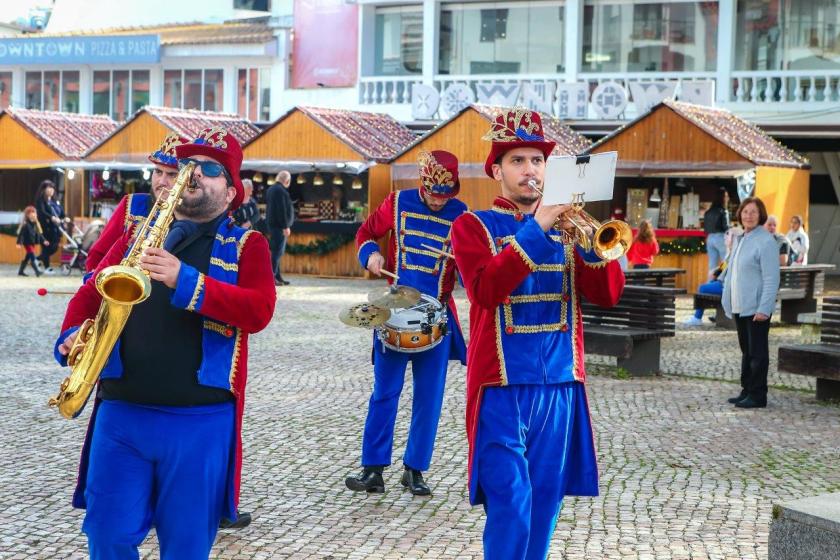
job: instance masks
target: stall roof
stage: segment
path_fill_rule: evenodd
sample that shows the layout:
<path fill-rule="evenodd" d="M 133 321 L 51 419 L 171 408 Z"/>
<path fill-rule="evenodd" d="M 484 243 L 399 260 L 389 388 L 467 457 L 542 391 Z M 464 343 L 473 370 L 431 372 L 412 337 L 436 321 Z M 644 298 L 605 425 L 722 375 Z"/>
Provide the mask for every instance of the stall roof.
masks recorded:
<path fill-rule="evenodd" d="M 556 142 L 555 155 L 575 155 L 583 152 L 590 146 L 591 141 L 571 128 L 555 117 L 540 113 L 546 139 Z M 507 107 L 479 104 L 470 104 L 457 113 L 436 126 L 426 134 L 417 138 L 408 146 L 395 156 L 395 158 L 403 155 L 438 132 L 454 121 L 460 118 L 466 112 L 473 111 L 487 120 L 488 124 L 493 121 L 498 114 L 511 109 Z"/>
<path fill-rule="evenodd" d="M 71 160 L 80 158 L 104 138 L 108 136 L 118 127 L 118 123 L 107 116 L 101 115 L 84 115 L 80 114 L 26 109 L 9 107 L 1 113 L 7 115 L 64 159 Z"/>
<path fill-rule="evenodd" d="M 655 118 L 664 111 L 669 111 L 711 136 L 715 141 L 730 149 L 744 159 L 755 165 L 806 169 L 811 166 L 806 158 L 784 146 L 758 127 L 724 109 L 713 108 L 665 99 L 643 115 L 619 128 L 592 145 L 589 151 L 594 151 L 599 147 L 616 139 L 643 122 Z M 662 166 L 669 162 L 658 161 Z"/>
<path fill-rule="evenodd" d="M 100 154 L 95 153 L 107 143 L 121 134 L 128 133 L 136 134 L 131 129 L 142 117 L 147 116 L 158 122 L 166 129 L 175 133 L 188 140 L 195 138 L 204 129 L 214 127 L 224 127 L 243 145 L 259 134 L 259 129 L 249 121 L 236 114 L 149 106 L 145 106 L 138 110 L 121 126 L 88 150 L 86 156 L 97 160 Z M 145 162 L 146 155 L 154 151 L 162 139 L 155 136 L 154 140 L 144 140 L 141 144 L 150 144 L 142 146 L 138 153 L 131 153 L 121 154 L 116 158 L 126 163 Z M 109 152 L 114 148 L 108 147 L 103 152 Z M 139 135 L 134 139 L 140 139 Z M 127 151 L 135 151 L 136 148 Z"/>
<path fill-rule="evenodd" d="M 179 45 L 216 44 L 257 44 L 264 43 L 274 40 L 274 32 L 267 22 L 240 22 L 208 24 L 195 22 L 142 26 L 107 28 L 92 30 L 84 30 L 56 33 L 39 33 L 21 37 L 23 38 L 66 37 L 72 36 L 105 35 L 152 34 L 160 35 L 160 46 Z"/>
<path fill-rule="evenodd" d="M 304 106 L 297 106 L 279 118 L 262 132 L 260 136 L 269 134 L 272 129 L 296 112 L 303 113 L 367 161 L 388 162 L 415 139 L 415 135 L 406 127 L 387 114 Z"/>

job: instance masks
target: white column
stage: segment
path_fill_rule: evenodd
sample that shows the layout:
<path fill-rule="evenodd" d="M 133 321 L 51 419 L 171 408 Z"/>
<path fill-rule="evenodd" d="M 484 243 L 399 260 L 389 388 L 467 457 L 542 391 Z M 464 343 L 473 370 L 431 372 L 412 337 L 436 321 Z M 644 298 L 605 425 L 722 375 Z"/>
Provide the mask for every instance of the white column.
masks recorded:
<path fill-rule="evenodd" d="M 163 82 L 163 69 L 162 64 L 159 64 L 150 68 L 150 82 L 149 86 L 150 88 L 149 105 L 154 106 L 163 106 L 163 91 L 164 87 Z"/>
<path fill-rule="evenodd" d="M 284 93 L 290 86 L 290 80 L 288 62 L 290 50 L 290 38 L 287 30 L 283 29 L 278 29 L 275 34 L 277 45 L 277 55 L 272 59 L 270 93 L 270 120 L 274 121 L 291 108 L 284 104 Z"/>
<path fill-rule="evenodd" d="M 564 35 L 563 40 L 566 47 L 564 52 L 565 80 L 568 83 L 577 81 L 581 66 L 583 18 L 583 6 L 584 0 L 567 0 L 565 5 L 564 20 Z"/>
<path fill-rule="evenodd" d="M 734 68 L 735 42 L 735 36 L 737 16 L 737 0 L 719 0 L 719 17 L 717 47 L 715 96 L 717 104 L 728 102 L 731 88 L 731 73 Z"/>
<path fill-rule="evenodd" d="M 434 79 L 438 72 L 438 64 L 440 17 L 440 3 L 436 0 L 423 0 L 423 51 L 422 55 L 423 83 L 427 85 L 433 85 Z"/>

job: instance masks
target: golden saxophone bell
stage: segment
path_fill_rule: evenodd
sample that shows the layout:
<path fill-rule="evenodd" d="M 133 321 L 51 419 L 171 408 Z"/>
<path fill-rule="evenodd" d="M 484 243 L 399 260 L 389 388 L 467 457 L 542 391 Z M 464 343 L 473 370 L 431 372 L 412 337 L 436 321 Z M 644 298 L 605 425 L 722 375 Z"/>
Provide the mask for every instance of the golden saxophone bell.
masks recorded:
<path fill-rule="evenodd" d="M 195 164 L 191 163 L 181 170 L 168 196 L 158 198 L 150 211 L 149 215 L 139 228 L 130 249 L 119 265 L 110 266 L 99 272 L 95 279 L 96 290 L 102 295 L 102 302 L 95 319 L 87 319 L 78 330 L 67 360 L 72 373 L 61 383 L 58 395 L 49 399 L 49 406 L 58 408 L 61 415 L 69 419 L 77 417 L 82 411 L 89 398 L 112 351 L 118 340 L 134 306 L 150 296 L 152 287 L 147 272 L 140 268 L 139 260 L 144 250 L 150 247 L 162 247 L 170 225 L 174 218 L 174 211 L 184 191 L 189 184 Z"/>

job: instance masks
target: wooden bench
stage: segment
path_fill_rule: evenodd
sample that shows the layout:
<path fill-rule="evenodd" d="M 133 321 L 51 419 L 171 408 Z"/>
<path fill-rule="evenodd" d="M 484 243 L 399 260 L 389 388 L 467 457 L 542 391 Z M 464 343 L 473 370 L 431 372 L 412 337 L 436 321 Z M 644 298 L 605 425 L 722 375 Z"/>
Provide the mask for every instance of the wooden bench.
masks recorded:
<path fill-rule="evenodd" d="M 823 294 L 825 271 L 835 269 L 834 265 L 824 264 L 798 266 L 786 266 L 780 267 L 780 285 L 777 298 L 781 303 L 781 323 L 796 324 L 800 313 L 814 313 L 817 308 L 817 296 Z M 726 317 L 721 305 L 721 296 L 714 294 L 698 294 L 693 295 L 695 309 L 715 309 L 716 314 L 715 321 L 716 326 L 724 328 L 735 328 L 734 320 Z"/>
<path fill-rule="evenodd" d="M 679 274 L 685 274 L 686 270 L 678 268 L 652 268 L 648 269 L 629 269 L 625 270 L 626 285 L 643 285 L 674 288 L 676 284 L 676 276 Z"/>
<path fill-rule="evenodd" d="M 585 352 L 617 357 L 617 365 L 634 375 L 652 375 L 660 372 L 660 338 L 675 336 L 675 295 L 686 293 L 684 289 L 650 286 L 626 285 L 618 304 L 611 308 L 603 308 L 585 301 L 581 303 L 583 317 Z"/>
<path fill-rule="evenodd" d="M 823 301 L 821 317 L 821 332 L 819 344 L 803 345 L 790 345 L 780 346 L 778 352 L 778 370 L 791 373 L 816 377 L 816 399 L 821 400 L 833 400 L 840 399 L 840 297 L 826 297 Z"/>

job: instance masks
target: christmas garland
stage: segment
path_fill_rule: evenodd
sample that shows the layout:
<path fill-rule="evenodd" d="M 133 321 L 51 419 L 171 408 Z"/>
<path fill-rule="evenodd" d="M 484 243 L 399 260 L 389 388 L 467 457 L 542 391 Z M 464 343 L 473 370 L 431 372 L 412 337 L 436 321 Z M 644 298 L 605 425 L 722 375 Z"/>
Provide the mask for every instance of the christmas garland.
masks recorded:
<path fill-rule="evenodd" d="M 355 239 L 355 236 L 350 234 L 331 234 L 325 238 L 305 244 L 288 244 L 285 251 L 291 255 L 309 255 L 313 254 L 320 255 L 325 255 L 333 252 Z"/>
<path fill-rule="evenodd" d="M 667 255 L 692 255 L 702 253 L 706 253 L 705 239 L 701 237 L 683 237 L 667 241 L 663 241 L 659 242 L 660 250 L 660 254 Z"/>

